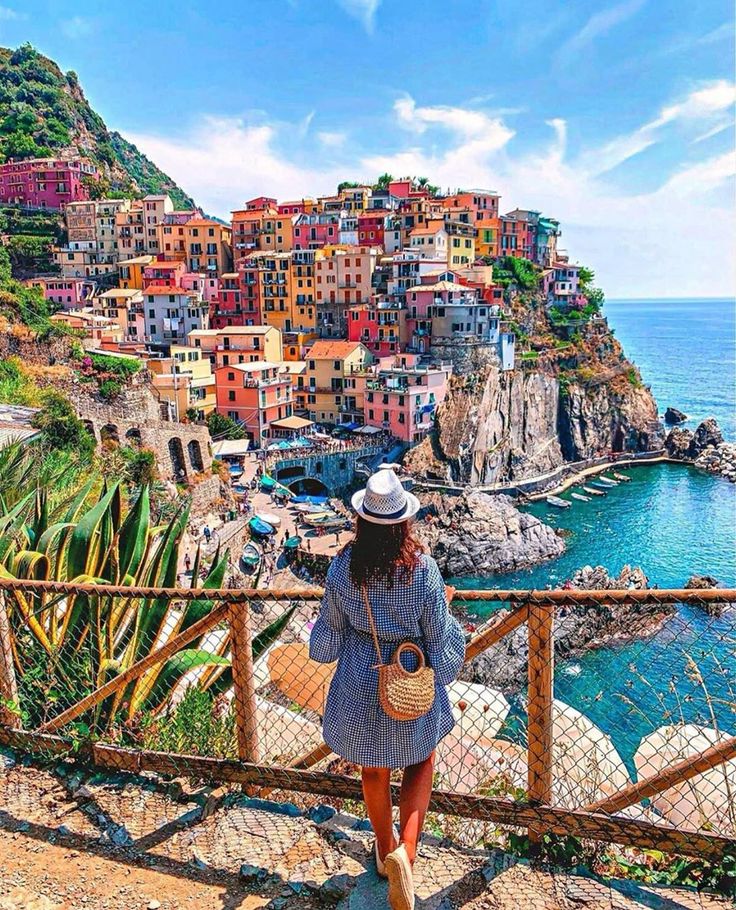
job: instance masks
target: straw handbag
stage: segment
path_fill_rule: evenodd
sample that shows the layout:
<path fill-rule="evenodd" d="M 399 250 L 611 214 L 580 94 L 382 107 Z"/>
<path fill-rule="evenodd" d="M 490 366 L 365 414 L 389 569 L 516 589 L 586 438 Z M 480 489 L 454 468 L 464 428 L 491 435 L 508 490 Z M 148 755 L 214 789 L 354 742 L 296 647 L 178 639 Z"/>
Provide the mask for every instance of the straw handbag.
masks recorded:
<path fill-rule="evenodd" d="M 428 713 L 432 707 L 435 696 L 435 686 L 434 671 L 427 666 L 422 649 L 412 642 L 404 642 L 396 648 L 389 664 L 383 664 L 378 637 L 366 586 L 364 584 L 362 591 L 377 657 L 379 703 L 386 714 L 395 720 L 402 721 L 414 720 Z M 401 655 L 405 652 L 413 652 L 419 661 L 416 671 L 407 671 L 401 663 Z"/>

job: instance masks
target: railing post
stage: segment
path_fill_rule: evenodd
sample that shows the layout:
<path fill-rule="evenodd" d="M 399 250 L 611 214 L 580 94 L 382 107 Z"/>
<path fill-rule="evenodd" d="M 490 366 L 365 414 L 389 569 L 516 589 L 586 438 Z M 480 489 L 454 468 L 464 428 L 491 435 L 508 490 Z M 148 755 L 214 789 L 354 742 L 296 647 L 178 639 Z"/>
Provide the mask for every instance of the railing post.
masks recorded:
<path fill-rule="evenodd" d="M 230 640 L 238 755 L 241 761 L 257 762 L 259 758 L 256 699 L 255 694 L 252 647 L 252 636 L 249 604 L 247 600 L 234 600 L 229 605 Z"/>
<path fill-rule="evenodd" d="M 528 773 L 527 786 L 529 802 L 533 805 L 547 805 L 551 804 L 553 777 L 552 724 L 554 655 L 554 604 L 530 603 L 528 625 L 528 724 L 527 728 L 528 742 Z M 529 827 L 529 835 L 532 840 L 538 840 L 541 834 L 538 829 Z"/>
<path fill-rule="evenodd" d="M 11 704 L 18 705 L 18 695 L 11 643 L 11 631 L 5 593 L 0 598 L 0 726 L 13 727 L 20 727 L 19 717 L 7 706 Z"/>

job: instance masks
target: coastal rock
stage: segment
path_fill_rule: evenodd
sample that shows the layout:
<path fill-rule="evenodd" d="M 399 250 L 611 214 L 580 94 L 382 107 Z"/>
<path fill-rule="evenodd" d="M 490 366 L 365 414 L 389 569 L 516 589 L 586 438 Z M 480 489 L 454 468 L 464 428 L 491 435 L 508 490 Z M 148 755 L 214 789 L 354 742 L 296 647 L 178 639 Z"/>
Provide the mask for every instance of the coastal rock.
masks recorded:
<path fill-rule="evenodd" d="M 669 433 L 665 440 L 665 448 L 669 456 L 676 459 L 688 459 L 688 455 L 693 439 L 693 431 L 679 427 L 674 427 Z"/>
<path fill-rule="evenodd" d="M 648 387 L 628 378 L 633 367 L 624 361 L 609 369 L 602 369 L 586 382 L 566 380 L 563 392 L 558 376 L 552 372 L 521 370 L 503 372 L 493 363 L 481 370 L 453 378 L 447 397 L 438 408 L 434 433 L 406 454 L 403 465 L 417 477 L 477 485 L 501 484 L 551 474 L 570 462 L 584 461 L 612 451 L 640 452 L 660 449 L 664 441 L 656 403 Z"/>
<path fill-rule="evenodd" d="M 678 409 L 673 407 L 668 407 L 665 412 L 664 417 L 665 423 L 669 425 L 676 425 L 684 422 L 688 419 L 686 414 Z"/>
<path fill-rule="evenodd" d="M 719 446 L 724 442 L 722 434 L 718 424 L 715 418 L 708 418 L 702 421 L 693 434 L 693 438 L 688 453 L 691 458 L 696 458 L 710 446 L 715 447 Z"/>
<path fill-rule="evenodd" d="M 662 604 L 612 603 L 608 604 L 562 606 L 556 611 L 554 629 L 556 659 L 572 658 L 594 648 L 648 637 L 655 633 L 675 611 L 674 606 Z M 526 628 L 520 627 L 477 657 L 460 677 L 507 691 L 512 690 L 523 684 L 526 678 L 528 654 L 528 638 Z M 579 570 L 564 586 L 570 589 L 586 590 L 615 589 L 647 589 L 648 579 L 641 569 L 624 566 L 618 577 L 609 575 L 606 568 L 586 566 Z"/>
<path fill-rule="evenodd" d="M 692 590 L 715 588 L 720 587 L 718 580 L 711 576 L 706 575 L 702 576 L 698 575 L 694 575 L 689 578 L 684 588 Z M 721 616 L 723 612 L 730 606 L 724 602 L 719 601 L 717 602 L 706 602 L 694 605 L 700 607 L 707 614 L 713 616 Z"/>
<path fill-rule="evenodd" d="M 564 550 L 564 543 L 554 530 L 534 516 L 517 510 L 509 496 L 492 496 L 479 492 L 471 492 L 457 497 L 443 497 L 437 494 L 429 494 L 421 497 L 426 513 L 425 521 L 418 524 L 417 535 L 428 548 L 445 576 L 484 575 L 513 571 L 559 556 Z"/>

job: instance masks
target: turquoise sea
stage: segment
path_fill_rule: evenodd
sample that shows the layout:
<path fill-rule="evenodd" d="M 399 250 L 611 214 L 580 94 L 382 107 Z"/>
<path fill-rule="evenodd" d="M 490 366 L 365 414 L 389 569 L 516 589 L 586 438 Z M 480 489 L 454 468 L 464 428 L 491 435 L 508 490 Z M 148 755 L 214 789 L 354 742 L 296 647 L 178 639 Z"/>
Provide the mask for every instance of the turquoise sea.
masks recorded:
<path fill-rule="evenodd" d="M 579 566 L 600 565 L 617 574 L 625 564 L 641 566 L 654 586 L 681 588 L 692 574 L 709 574 L 731 587 L 736 587 L 736 485 L 685 466 L 661 464 L 625 469 L 633 481 L 612 488 L 608 495 L 586 503 L 576 501 L 564 512 L 539 502 L 528 509 L 566 533 L 567 550 L 560 558 L 529 571 L 487 579 L 467 578 L 453 581 L 461 588 L 541 588 L 561 585 Z M 611 736 L 625 761 L 629 762 L 641 738 L 660 725 L 682 719 L 736 732 L 736 607 L 714 619 L 698 609 L 682 607 L 652 639 L 589 652 L 581 658 L 558 663 L 555 679 L 556 697 L 583 712 Z M 605 312 L 628 356 L 640 367 L 645 382 L 651 385 L 662 412 L 669 403 L 690 415 L 689 425 L 715 415 L 727 439 L 736 440 L 736 308 L 734 301 L 648 300 L 607 302 Z"/>

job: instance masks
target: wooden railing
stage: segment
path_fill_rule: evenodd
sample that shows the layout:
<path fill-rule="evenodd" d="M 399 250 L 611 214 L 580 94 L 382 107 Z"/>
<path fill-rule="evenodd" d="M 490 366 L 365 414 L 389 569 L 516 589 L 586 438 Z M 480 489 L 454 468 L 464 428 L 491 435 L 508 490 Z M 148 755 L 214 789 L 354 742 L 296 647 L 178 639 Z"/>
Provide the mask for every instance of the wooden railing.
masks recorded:
<path fill-rule="evenodd" d="M 325 745 L 297 754 L 287 765 L 273 766 L 259 761 L 259 735 L 253 661 L 253 620 L 251 605 L 256 602 L 286 605 L 320 600 L 321 590 L 223 590 L 134 587 L 0 579 L 0 743 L 23 750 L 61 754 L 69 752 L 72 740 L 62 732 L 73 722 L 221 624 L 228 625 L 238 760 L 156 752 L 93 741 L 74 743 L 74 754 L 103 767 L 134 772 L 149 771 L 247 785 L 263 793 L 276 789 L 361 799 L 360 781 L 350 777 L 311 770 L 331 753 Z M 731 838 L 704 830 L 692 830 L 616 814 L 736 758 L 736 736 L 730 736 L 618 791 L 574 809 L 553 806 L 553 778 L 554 620 L 557 607 L 598 607 L 616 604 L 736 603 L 736 590 L 710 589 L 705 590 L 497 591 L 462 591 L 455 594 L 456 599 L 508 605 L 466 642 L 466 664 L 524 624 L 528 627 L 527 792 L 526 802 L 436 789 L 430 807 L 440 812 L 527 828 L 534 839 L 547 832 L 716 859 L 735 847 Z M 186 629 L 159 643 L 145 656 L 33 730 L 21 729 L 14 706 L 19 696 L 16 674 L 17 653 L 12 641 L 18 617 L 11 614 L 13 597 L 54 593 L 61 595 L 82 592 L 94 597 L 210 602 L 212 609 Z"/>

